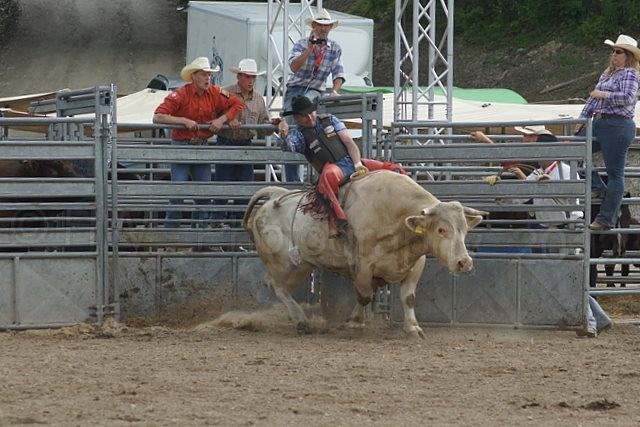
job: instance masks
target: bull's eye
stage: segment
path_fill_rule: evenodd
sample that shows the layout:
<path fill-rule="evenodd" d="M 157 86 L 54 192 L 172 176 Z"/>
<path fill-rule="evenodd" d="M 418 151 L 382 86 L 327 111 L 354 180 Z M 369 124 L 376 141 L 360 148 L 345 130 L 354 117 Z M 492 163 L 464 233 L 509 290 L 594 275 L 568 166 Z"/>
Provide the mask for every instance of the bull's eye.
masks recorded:
<path fill-rule="evenodd" d="M 439 227 L 437 231 L 440 236 L 444 237 L 448 236 L 446 235 L 448 234 L 446 229 L 442 227 Z"/>

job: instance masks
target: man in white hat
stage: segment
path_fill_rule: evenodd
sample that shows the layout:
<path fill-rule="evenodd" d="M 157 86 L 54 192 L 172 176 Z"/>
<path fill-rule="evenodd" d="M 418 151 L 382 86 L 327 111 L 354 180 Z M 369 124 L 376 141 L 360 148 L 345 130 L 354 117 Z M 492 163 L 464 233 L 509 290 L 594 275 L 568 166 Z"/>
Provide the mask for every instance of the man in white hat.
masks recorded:
<path fill-rule="evenodd" d="M 237 67 L 233 66 L 228 69 L 236 75 L 237 83 L 223 87 L 224 90 L 244 101 L 244 109 L 237 117 L 229 121 L 230 129 L 224 129 L 218 132 L 216 144 L 226 146 L 246 146 L 251 144 L 251 140 L 256 136 L 263 137 L 274 132 L 265 130 L 257 131 L 253 129 L 240 129 L 240 125 L 279 124 L 282 120 L 278 118 L 271 119 L 263 96 L 255 91 L 256 76 L 263 75 L 266 71 L 258 71 L 256 61 L 250 57 L 240 60 Z M 254 181 L 254 169 L 252 164 L 215 164 L 214 181 Z M 224 213 L 214 214 L 214 219 L 224 219 L 225 216 L 233 220 L 242 218 L 243 212 L 231 212 L 226 215 Z M 226 204 L 226 200 L 215 200 L 215 204 Z M 247 201 L 235 201 L 241 203 Z"/>
<path fill-rule="evenodd" d="M 528 125 L 526 126 L 515 126 L 514 129 L 522 134 L 522 142 L 537 142 L 540 135 L 554 135 L 543 125 Z M 469 138 L 475 141 L 490 144 L 494 144 L 496 143 L 481 131 L 472 131 L 469 136 Z M 517 164 L 526 164 L 536 168 L 537 164 L 529 162 L 515 161 L 501 162 L 501 164 L 506 170 Z"/>
<path fill-rule="evenodd" d="M 312 17 L 305 20 L 306 24 L 312 28 L 309 37 L 300 39 L 293 47 L 288 58 L 291 73 L 287 82 L 283 103 L 283 111 L 290 111 L 292 104 L 292 99 L 303 94 L 313 102 L 325 92 L 327 78 L 331 74 L 333 85 L 331 95 L 338 95 L 345 80 L 345 75 L 341 57 L 342 51 L 338 43 L 328 37 L 332 29 L 338 26 L 339 22 L 331 17 L 327 9 L 323 9 Z M 300 181 L 298 166 L 289 165 L 285 167 L 286 181 Z M 288 123 L 293 125 L 293 120 Z"/>
<path fill-rule="evenodd" d="M 180 125 L 184 128 L 173 128 L 171 133 L 172 145 L 186 146 L 191 145 L 206 145 L 208 139 L 220 130 L 225 123 L 231 121 L 241 112 L 244 107 L 242 100 L 215 85 L 211 84 L 212 72 L 218 72 L 220 68 L 212 69 L 207 57 L 199 57 L 184 67 L 180 74 L 182 79 L 189 83 L 171 92 L 155 110 L 153 118 L 154 123 Z M 189 177 L 194 181 L 211 181 L 211 165 L 207 163 L 198 164 L 188 163 L 172 163 L 171 168 L 171 181 L 189 181 Z M 166 215 L 165 227 L 174 228 L 179 226 L 179 221 L 182 217 L 182 212 L 175 210 L 169 210 Z M 210 212 L 195 212 L 193 218 L 199 220 L 199 226 L 207 227 L 206 221 L 210 216 Z M 209 199 L 200 199 L 195 201 L 199 205 L 211 204 Z M 182 200 L 172 199 L 170 204 L 183 204 Z M 208 125 L 207 129 L 200 129 L 199 125 Z"/>

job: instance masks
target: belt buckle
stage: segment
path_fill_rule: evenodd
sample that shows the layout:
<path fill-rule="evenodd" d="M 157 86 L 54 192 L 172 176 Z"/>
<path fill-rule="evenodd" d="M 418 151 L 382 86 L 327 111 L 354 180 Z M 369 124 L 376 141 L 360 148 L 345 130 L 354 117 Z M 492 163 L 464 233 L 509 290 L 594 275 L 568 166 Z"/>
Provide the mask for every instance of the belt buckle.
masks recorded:
<path fill-rule="evenodd" d="M 197 145 L 204 142 L 204 138 L 193 137 L 190 142 L 191 142 L 192 145 Z"/>

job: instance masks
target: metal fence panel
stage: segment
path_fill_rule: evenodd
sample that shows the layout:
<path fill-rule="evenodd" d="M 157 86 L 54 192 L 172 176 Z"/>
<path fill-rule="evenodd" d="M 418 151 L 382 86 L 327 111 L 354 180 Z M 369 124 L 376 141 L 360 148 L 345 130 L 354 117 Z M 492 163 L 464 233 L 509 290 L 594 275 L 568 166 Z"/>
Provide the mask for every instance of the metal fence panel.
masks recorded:
<path fill-rule="evenodd" d="M 10 329 L 48 327 L 87 322 L 100 324 L 109 307 L 110 296 L 105 294 L 106 224 L 106 200 L 105 193 L 107 160 L 104 155 L 114 128 L 108 118 L 113 117 L 114 86 L 69 91 L 59 95 L 67 112 L 95 113 L 87 118 L 51 117 L 7 118 L 0 117 L 3 138 L 0 158 L 8 165 L 0 181 L 0 261 L 3 272 L 0 298 L 0 328 Z"/>
<path fill-rule="evenodd" d="M 266 307 L 274 304 L 277 300 L 273 293 L 266 285 L 264 281 L 265 268 L 260 258 L 254 255 L 252 256 L 237 256 L 237 299 L 234 303 L 235 306 L 247 309 L 262 307 Z"/>
<path fill-rule="evenodd" d="M 478 324 L 511 325 L 522 327 L 551 327 L 574 328 L 582 325 L 583 300 L 582 261 L 578 259 L 533 260 L 519 259 L 474 259 L 475 268 L 472 274 L 454 276 L 434 259 L 429 259 L 416 290 L 416 318 L 420 323 L 453 325 Z M 392 322 L 403 322 L 403 313 L 398 286 L 392 286 Z M 558 280 L 558 271 L 563 271 L 562 280 Z"/>
<path fill-rule="evenodd" d="M 14 265 L 14 259 L 10 258 L 0 258 L 0 328 L 4 325 L 15 324 L 15 283 L 14 279 L 15 275 Z"/>
<path fill-rule="evenodd" d="M 16 264 L 16 289 L 15 300 L 16 324 L 22 327 L 27 326 L 66 324 L 96 321 L 90 316 L 95 315 L 96 290 L 97 274 L 95 260 L 86 258 L 22 258 Z"/>
<path fill-rule="evenodd" d="M 191 256 L 169 256 L 161 258 L 159 294 L 159 301 L 164 316 L 170 313 L 191 313 L 198 310 L 211 310 L 218 313 L 223 309 L 235 308 L 235 291 L 233 257 L 228 256 L 216 257 L 206 256 L 196 257 L 192 254 Z"/>
<path fill-rule="evenodd" d="M 545 325 L 565 327 L 581 325 L 583 321 L 584 303 L 584 285 L 583 262 L 579 259 L 563 259 L 559 260 L 523 260 L 519 261 L 520 279 L 518 283 L 519 295 L 518 323 L 524 325 Z"/>
<path fill-rule="evenodd" d="M 157 317 L 162 313 L 159 303 L 159 292 L 158 271 L 160 262 L 158 256 L 150 255 L 141 255 L 133 257 L 120 257 L 118 264 L 118 270 L 110 268 L 110 274 L 117 274 L 117 278 L 120 288 L 120 316 L 124 319 L 130 319 L 138 317 L 146 317 L 150 318 Z"/>

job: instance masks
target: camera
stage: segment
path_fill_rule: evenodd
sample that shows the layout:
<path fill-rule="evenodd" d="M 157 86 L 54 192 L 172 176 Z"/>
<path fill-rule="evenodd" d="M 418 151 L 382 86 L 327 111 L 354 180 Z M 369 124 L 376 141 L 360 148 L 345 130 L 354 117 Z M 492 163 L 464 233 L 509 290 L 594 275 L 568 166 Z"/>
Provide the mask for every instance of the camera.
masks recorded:
<path fill-rule="evenodd" d="M 327 39 L 323 38 L 313 38 L 308 41 L 312 44 L 316 45 L 325 44 L 327 43 Z"/>

